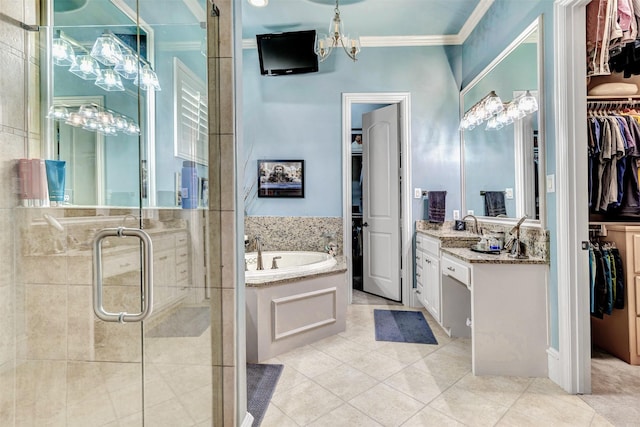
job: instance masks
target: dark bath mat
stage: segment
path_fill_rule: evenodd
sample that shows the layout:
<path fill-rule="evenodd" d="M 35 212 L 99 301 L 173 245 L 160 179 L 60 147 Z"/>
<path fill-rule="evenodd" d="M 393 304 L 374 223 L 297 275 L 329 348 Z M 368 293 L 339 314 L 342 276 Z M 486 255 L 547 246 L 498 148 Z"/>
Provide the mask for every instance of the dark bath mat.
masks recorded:
<path fill-rule="evenodd" d="M 374 309 L 375 333 L 376 341 L 384 341 L 414 343 L 433 344 L 438 344 L 437 341 L 422 312 L 418 311 L 384 310 Z"/>
<path fill-rule="evenodd" d="M 146 333 L 146 337 L 199 337 L 210 325 L 210 307 L 181 307 L 161 322 Z"/>
<path fill-rule="evenodd" d="M 255 418 L 251 427 L 257 427 L 261 424 L 284 366 L 279 364 L 247 364 L 247 411 Z"/>

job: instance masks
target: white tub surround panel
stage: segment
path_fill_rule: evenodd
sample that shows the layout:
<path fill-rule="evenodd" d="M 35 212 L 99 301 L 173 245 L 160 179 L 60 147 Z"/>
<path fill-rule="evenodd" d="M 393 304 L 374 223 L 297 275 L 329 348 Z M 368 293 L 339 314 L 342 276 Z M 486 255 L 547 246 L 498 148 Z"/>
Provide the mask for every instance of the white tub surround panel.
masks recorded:
<path fill-rule="evenodd" d="M 347 290 L 346 273 L 344 269 L 330 274 L 303 277 L 295 281 L 273 286 L 267 284 L 260 286 L 250 286 L 246 287 L 247 345 L 247 361 L 253 363 L 261 362 L 293 349 L 345 331 L 346 326 Z"/>

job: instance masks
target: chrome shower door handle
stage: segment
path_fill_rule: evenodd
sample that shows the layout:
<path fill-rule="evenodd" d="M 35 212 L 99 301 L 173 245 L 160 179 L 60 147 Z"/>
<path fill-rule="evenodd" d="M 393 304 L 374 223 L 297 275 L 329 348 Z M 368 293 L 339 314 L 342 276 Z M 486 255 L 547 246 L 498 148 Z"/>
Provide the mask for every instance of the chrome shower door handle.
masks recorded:
<path fill-rule="evenodd" d="M 153 308 L 153 245 L 150 237 L 144 230 L 132 228 L 119 227 L 115 228 L 105 228 L 96 233 L 93 246 L 93 308 L 96 315 L 99 319 L 109 322 L 139 322 L 144 320 L 151 315 Z M 109 237 L 126 237 L 133 236 L 137 237 L 141 240 L 143 249 L 142 264 L 143 279 L 142 294 L 142 311 L 137 313 L 118 312 L 120 313 L 109 312 L 104 309 L 103 304 L 102 261 L 102 250 L 101 243 L 104 238 Z"/>

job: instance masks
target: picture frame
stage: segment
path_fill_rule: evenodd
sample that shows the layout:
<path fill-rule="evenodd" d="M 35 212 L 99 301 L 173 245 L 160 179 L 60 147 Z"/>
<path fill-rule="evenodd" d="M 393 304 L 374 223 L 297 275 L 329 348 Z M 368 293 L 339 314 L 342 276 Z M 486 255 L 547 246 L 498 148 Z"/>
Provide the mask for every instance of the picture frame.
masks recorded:
<path fill-rule="evenodd" d="M 351 130 L 351 151 L 354 153 L 362 153 L 362 129 L 359 128 L 355 128 Z"/>
<path fill-rule="evenodd" d="M 261 198 L 304 198 L 304 160 L 273 160 L 261 159 L 257 161 L 257 172 L 258 186 L 257 195 Z"/>

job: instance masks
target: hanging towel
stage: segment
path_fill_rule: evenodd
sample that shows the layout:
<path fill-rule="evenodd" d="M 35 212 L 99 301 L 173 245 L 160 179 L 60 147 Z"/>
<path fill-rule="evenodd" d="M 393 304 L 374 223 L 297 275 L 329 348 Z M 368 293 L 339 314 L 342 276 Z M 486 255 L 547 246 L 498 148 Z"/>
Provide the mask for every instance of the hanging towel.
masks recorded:
<path fill-rule="evenodd" d="M 506 211 L 505 200 L 504 192 L 500 191 L 485 191 L 485 216 L 489 216 L 494 217 L 500 215 L 506 215 Z"/>
<path fill-rule="evenodd" d="M 428 207 L 429 221 L 435 223 L 443 223 L 445 219 L 446 207 L 446 191 L 428 191 L 428 201 L 429 199 Z"/>
<path fill-rule="evenodd" d="M 423 220 L 428 221 L 429 219 L 429 198 L 426 196 L 424 196 L 422 200 L 423 202 Z"/>

